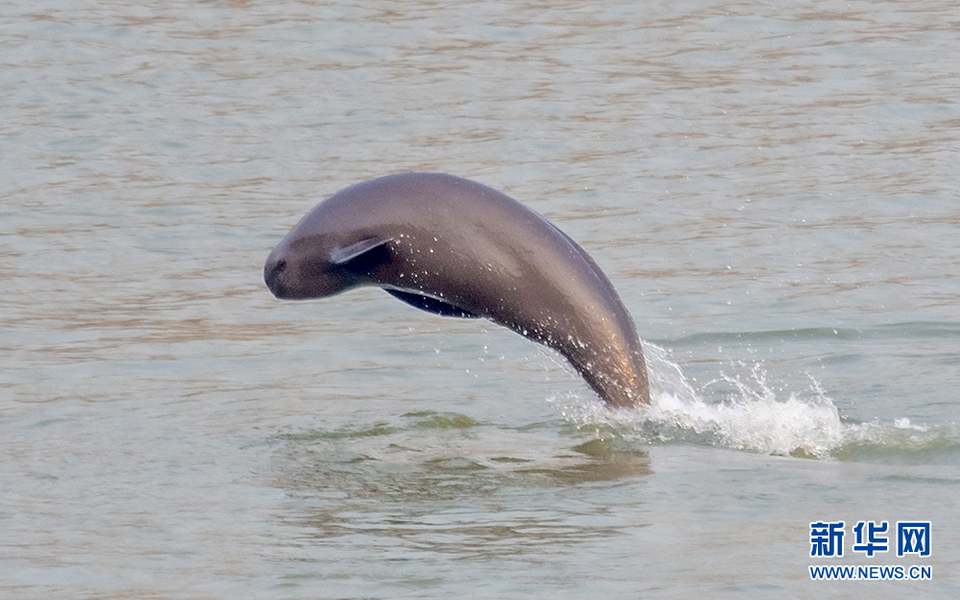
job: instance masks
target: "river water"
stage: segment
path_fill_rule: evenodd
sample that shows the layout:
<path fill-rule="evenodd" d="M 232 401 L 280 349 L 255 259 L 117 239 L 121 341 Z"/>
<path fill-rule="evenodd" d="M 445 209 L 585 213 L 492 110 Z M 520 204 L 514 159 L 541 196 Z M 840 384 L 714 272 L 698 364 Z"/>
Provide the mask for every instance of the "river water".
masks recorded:
<path fill-rule="evenodd" d="M 947 1 L 408 2 L 230 1 L 143 3 L 41 0 L 0 5 L 0 598 L 603 598 L 878 597 L 955 598 L 960 584 L 960 53 L 960 5 Z M 370 288 L 304 304 L 274 300 L 261 281 L 262 264 L 273 245 L 318 201 L 357 180 L 408 170 L 452 172 L 498 188 L 550 218 L 590 252 L 616 285 L 646 345 L 654 398 L 649 410 L 608 411 L 558 356 L 492 324 L 429 316 Z M 857 521 L 931 523 L 931 555 L 884 553 L 871 556 L 853 549 Z M 811 581 L 809 565 L 928 565 L 932 579 L 866 582 Z M 811 522 L 846 522 L 843 557 L 812 556 Z"/>

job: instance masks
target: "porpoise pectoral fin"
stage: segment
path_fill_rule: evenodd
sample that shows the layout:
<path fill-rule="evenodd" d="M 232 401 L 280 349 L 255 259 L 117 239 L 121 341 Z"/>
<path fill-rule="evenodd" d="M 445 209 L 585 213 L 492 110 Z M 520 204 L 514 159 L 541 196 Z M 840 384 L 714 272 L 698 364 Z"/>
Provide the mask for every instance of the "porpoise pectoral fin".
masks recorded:
<path fill-rule="evenodd" d="M 478 315 L 437 299 L 416 293 L 385 288 L 383 289 L 396 298 L 410 305 L 425 311 L 437 314 L 443 316 L 448 316 L 466 318 L 480 318 Z"/>
<path fill-rule="evenodd" d="M 375 249 L 380 247 L 393 240 L 391 238 L 387 238 L 371 237 L 352 244 L 334 249 L 331 253 L 330 257 L 331 263 L 338 265 L 342 265 L 355 260 Z"/>

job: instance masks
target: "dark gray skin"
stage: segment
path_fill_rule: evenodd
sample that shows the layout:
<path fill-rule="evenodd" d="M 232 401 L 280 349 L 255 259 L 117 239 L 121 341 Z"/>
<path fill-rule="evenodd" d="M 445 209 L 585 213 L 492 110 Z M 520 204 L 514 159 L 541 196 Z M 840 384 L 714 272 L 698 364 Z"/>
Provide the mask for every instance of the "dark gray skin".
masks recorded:
<path fill-rule="evenodd" d="M 541 216 L 498 191 L 475 182 L 446 174 L 410 173 L 378 178 L 348 187 L 325 200 L 304 217 L 271 253 L 264 267 L 265 282 L 277 299 L 305 299 L 326 297 L 361 286 L 377 286 L 417 308 L 447 316 L 484 317 L 561 353 L 610 407 L 632 407 L 649 403 L 649 390 L 644 357 L 634 323 L 608 278 L 581 247 Z"/>

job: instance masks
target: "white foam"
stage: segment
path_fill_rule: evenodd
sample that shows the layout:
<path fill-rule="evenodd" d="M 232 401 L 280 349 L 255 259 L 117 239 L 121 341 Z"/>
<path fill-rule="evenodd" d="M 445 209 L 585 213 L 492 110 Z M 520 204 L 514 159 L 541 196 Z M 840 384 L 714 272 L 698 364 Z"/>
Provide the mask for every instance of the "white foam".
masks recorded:
<path fill-rule="evenodd" d="M 596 427 L 598 435 L 618 435 L 646 443 L 694 443 L 772 455 L 789 455 L 823 459 L 833 456 L 843 447 L 870 445 L 897 448 L 907 451 L 921 449 L 929 443 L 957 437 L 954 428 L 937 428 L 934 436 L 927 427 L 911 424 L 908 418 L 899 418 L 891 423 L 843 423 L 835 403 L 825 393 L 811 375 L 809 388 L 800 392 L 787 392 L 768 384 L 762 363 L 741 366 L 744 373 L 732 376 L 723 374 L 704 388 L 720 383 L 731 390 L 722 401 L 706 401 L 687 381 L 679 366 L 669 360 L 665 351 L 647 343 L 647 360 L 651 378 L 651 406 L 636 410 L 608 410 L 598 401 L 587 401 L 573 397 L 559 400 L 561 411 L 565 418 L 581 427 Z"/>

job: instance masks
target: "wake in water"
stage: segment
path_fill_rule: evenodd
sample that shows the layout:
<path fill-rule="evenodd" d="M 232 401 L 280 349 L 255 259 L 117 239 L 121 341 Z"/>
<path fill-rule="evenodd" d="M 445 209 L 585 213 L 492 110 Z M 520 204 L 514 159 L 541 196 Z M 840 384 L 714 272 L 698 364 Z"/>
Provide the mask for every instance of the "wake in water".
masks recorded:
<path fill-rule="evenodd" d="M 914 425 L 905 417 L 889 423 L 851 423 L 842 419 L 836 406 L 812 376 L 806 394 L 791 393 L 787 396 L 767 383 L 762 363 L 744 367 L 746 375 L 723 375 L 704 386 L 723 385 L 730 389 L 729 398 L 719 402 L 706 402 L 685 378 L 679 366 L 668 359 L 666 351 L 649 343 L 645 346 L 651 385 L 651 406 L 636 410 L 611 411 L 598 402 L 584 403 L 571 398 L 559 401 L 563 417 L 581 427 L 614 427 L 618 435 L 648 443 L 692 443 L 741 450 L 763 454 L 822 459 L 830 458 L 851 459 L 900 455 L 919 455 L 960 452 L 960 437 L 954 425 L 931 427 Z"/>

